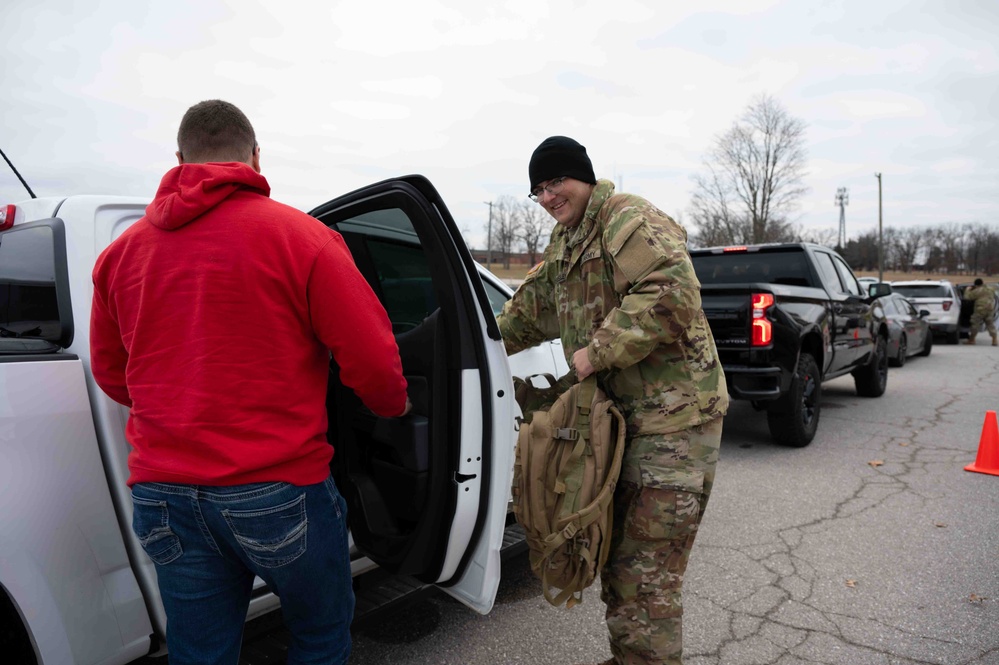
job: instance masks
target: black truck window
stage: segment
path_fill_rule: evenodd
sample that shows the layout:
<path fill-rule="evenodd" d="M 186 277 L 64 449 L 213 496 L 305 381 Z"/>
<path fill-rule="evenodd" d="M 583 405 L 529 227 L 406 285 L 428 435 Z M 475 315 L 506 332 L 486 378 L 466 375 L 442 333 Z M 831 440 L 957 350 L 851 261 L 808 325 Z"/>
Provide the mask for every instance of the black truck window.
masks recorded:
<path fill-rule="evenodd" d="M 734 253 L 716 254 L 698 254 L 691 257 L 698 278 L 701 284 L 715 284 L 759 282 L 805 286 L 811 286 L 811 280 L 803 252 L 797 248 L 791 251 Z"/>
<path fill-rule="evenodd" d="M 852 272 L 845 262 L 834 256 L 834 263 L 847 293 L 858 296 L 863 296 L 864 293 Z"/>
<path fill-rule="evenodd" d="M 833 262 L 832 256 L 824 252 L 815 252 L 816 262 L 822 277 L 822 281 L 832 293 L 847 293 L 841 281 L 838 273 Z"/>
<path fill-rule="evenodd" d="M 411 245 L 369 237 L 367 245 L 372 261 L 376 267 L 386 310 L 395 332 L 404 332 L 418 325 L 438 307 L 427 257 L 419 245 Z"/>
<path fill-rule="evenodd" d="M 42 224 L 17 226 L 0 234 L 0 336 L 11 338 L 31 338 L 59 342 L 63 335 L 63 324 L 60 318 L 59 301 L 57 294 L 55 235 L 51 226 Z"/>

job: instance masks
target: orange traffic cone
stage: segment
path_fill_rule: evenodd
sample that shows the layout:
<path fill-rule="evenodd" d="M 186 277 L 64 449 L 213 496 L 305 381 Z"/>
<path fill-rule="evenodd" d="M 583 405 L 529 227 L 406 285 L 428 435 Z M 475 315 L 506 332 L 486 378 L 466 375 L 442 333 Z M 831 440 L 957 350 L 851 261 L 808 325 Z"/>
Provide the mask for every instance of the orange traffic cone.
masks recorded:
<path fill-rule="evenodd" d="M 999 428 L 995 411 L 987 411 L 982 431 L 978 453 L 975 463 L 964 467 L 966 471 L 977 472 L 999 476 Z"/>

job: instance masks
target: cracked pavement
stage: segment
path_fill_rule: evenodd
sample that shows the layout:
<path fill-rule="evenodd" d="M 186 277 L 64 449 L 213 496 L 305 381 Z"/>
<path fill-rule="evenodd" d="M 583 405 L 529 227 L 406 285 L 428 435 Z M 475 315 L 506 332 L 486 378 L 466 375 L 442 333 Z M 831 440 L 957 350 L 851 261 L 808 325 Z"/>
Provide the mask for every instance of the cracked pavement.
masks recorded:
<path fill-rule="evenodd" d="M 857 397 L 850 376 L 825 383 L 818 436 L 802 450 L 772 445 L 764 416 L 745 403 L 735 401 L 727 419 L 716 483 L 685 579 L 685 665 L 999 665 L 999 477 L 963 471 L 975 460 L 986 410 L 999 410 L 999 348 L 936 345 L 928 358 L 912 358 L 903 368 L 891 368 L 887 393 L 875 399 Z M 439 593 L 419 602 L 378 628 L 355 635 L 354 663 L 597 663 L 609 656 L 598 590 L 587 591 L 583 605 L 568 611 L 547 606 L 525 562 L 526 555 L 506 563 L 496 607 L 482 618 Z"/>
<path fill-rule="evenodd" d="M 808 664 L 853 665 L 995 665 L 999 657 L 999 477 L 966 472 L 962 468 L 975 460 L 986 409 L 999 409 L 999 350 L 938 345 L 931 356 L 890 371 L 888 392 L 877 400 L 856 397 L 850 376 L 825 384 L 819 437 L 805 450 L 781 449 L 766 443 L 765 423 L 751 424 L 755 414 L 740 403 L 728 416 L 744 431 L 726 438 L 716 486 L 724 489 L 713 496 L 687 573 L 686 662 L 690 665 Z"/>

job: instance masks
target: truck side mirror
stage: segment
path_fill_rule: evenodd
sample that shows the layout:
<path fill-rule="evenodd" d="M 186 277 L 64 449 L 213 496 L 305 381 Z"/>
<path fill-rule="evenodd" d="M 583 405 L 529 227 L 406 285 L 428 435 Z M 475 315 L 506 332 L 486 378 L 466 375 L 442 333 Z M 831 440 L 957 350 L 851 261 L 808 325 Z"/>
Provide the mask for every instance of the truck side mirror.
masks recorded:
<path fill-rule="evenodd" d="M 889 295 L 893 292 L 890 284 L 883 282 L 869 284 L 868 290 L 870 299 L 877 298 Z"/>

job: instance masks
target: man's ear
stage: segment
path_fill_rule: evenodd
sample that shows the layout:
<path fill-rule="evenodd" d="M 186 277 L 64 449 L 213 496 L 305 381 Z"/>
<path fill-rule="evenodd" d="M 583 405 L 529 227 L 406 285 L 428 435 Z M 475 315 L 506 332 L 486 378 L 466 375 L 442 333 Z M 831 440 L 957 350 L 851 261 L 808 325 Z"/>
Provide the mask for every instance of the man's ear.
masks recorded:
<path fill-rule="evenodd" d="M 251 160 L 251 166 L 257 173 L 261 173 L 260 164 L 260 150 L 258 146 L 254 151 Z"/>
<path fill-rule="evenodd" d="M 182 165 L 185 163 L 183 157 L 182 152 L 178 150 L 175 153 L 176 156 L 178 161 L 178 165 Z"/>

